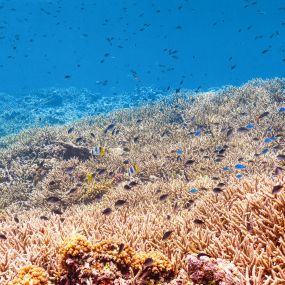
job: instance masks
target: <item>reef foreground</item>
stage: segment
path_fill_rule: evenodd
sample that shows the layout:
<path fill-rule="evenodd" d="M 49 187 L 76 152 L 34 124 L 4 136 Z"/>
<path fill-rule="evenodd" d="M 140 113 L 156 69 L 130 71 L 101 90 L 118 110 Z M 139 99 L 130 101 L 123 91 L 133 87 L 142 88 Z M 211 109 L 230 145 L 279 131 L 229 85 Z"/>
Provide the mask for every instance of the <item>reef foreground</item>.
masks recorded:
<path fill-rule="evenodd" d="M 197 94 L 181 94 L 149 106 L 113 112 L 107 116 L 96 117 L 67 126 L 30 130 L 6 139 L 7 148 L 1 150 L 0 157 L 1 224 L 0 235 L 0 284 L 199 284 L 285 284 L 285 223 L 284 214 L 285 204 L 284 185 L 285 143 L 284 139 L 285 107 L 285 79 L 264 80 L 252 81 L 239 88 L 229 87 L 219 91 Z"/>

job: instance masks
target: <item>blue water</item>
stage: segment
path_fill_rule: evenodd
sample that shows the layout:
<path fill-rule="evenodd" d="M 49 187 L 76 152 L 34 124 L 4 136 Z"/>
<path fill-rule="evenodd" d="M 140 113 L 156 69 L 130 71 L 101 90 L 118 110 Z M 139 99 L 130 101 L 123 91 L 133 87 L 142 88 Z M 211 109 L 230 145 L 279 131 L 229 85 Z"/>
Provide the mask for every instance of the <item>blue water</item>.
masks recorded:
<path fill-rule="evenodd" d="M 277 0 L 242 1 L 238 0 L 201 1 L 197 0 L 118 1 L 112 0 L 91 1 L 63 0 L 54 1 L 42 0 L 0 0 L 0 93 L 0 101 L 9 94 L 12 102 L 15 95 L 22 98 L 34 90 L 46 88 L 67 88 L 88 89 L 90 93 L 100 97 L 108 97 L 115 102 L 116 96 L 121 99 L 123 93 L 136 94 L 136 90 L 143 88 L 150 88 L 160 93 L 173 90 L 190 89 L 198 91 L 225 85 L 239 85 L 253 78 L 285 77 L 285 1 Z M 127 105 L 132 102 L 132 96 L 128 96 Z M 42 98 L 42 91 L 34 97 Z M 74 119 L 85 115 L 83 111 L 80 116 L 74 115 Z M 150 92 L 150 99 L 157 98 Z M 105 107 L 104 111 L 113 109 Z M 24 105 L 20 99 L 19 105 Z"/>

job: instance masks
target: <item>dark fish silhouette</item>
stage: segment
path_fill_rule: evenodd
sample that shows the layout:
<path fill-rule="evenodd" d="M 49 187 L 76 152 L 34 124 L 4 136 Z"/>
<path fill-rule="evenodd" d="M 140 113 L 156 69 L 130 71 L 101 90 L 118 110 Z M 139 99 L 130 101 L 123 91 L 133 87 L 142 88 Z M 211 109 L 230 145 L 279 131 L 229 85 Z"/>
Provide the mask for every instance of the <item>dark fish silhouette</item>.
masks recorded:
<path fill-rule="evenodd" d="M 269 112 L 267 111 L 258 116 L 258 119 L 261 119 L 269 115 Z"/>
<path fill-rule="evenodd" d="M 198 225 L 204 224 L 204 221 L 200 219 L 194 219 L 194 221 L 192 221 L 196 224 L 200 224 Z"/>
<path fill-rule="evenodd" d="M 49 219 L 45 216 L 40 216 L 40 219 L 44 220 L 48 220 Z"/>
<path fill-rule="evenodd" d="M 168 194 L 164 194 L 160 196 L 159 199 L 161 201 L 162 201 L 166 200 L 169 195 Z"/>
<path fill-rule="evenodd" d="M 162 240 L 165 240 L 169 238 L 173 232 L 172 230 L 168 230 L 170 231 L 166 231 L 163 235 Z"/>
<path fill-rule="evenodd" d="M 205 253 L 199 253 L 198 255 L 197 253 L 197 258 L 204 257 L 202 256 L 209 257 L 210 259 L 211 256 Z"/>
<path fill-rule="evenodd" d="M 151 258 L 147 258 L 144 263 L 144 266 L 147 267 L 151 266 L 153 263 L 153 259 Z"/>
<path fill-rule="evenodd" d="M 121 243 L 119 246 L 118 254 L 120 254 L 124 249 L 124 243 Z"/>
<path fill-rule="evenodd" d="M 215 187 L 214 189 L 213 187 L 213 192 L 216 193 L 220 193 L 224 190 L 223 189 L 219 187 Z"/>
<path fill-rule="evenodd" d="M 55 196 L 51 196 L 47 198 L 47 202 L 50 203 L 56 203 L 61 201 L 61 199 Z"/>
<path fill-rule="evenodd" d="M 115 204 L 116 207 L 120 207 L 124 205 L 127 201 L 125 200 L 120 199 L 116 201 Z"/>
<path fill-rule="evenodd" d="M 69 128 L 67 132 L 69 133 L 67 134 L 71 134 L 74 130 L 74 127 L 70 127 L 72 128 Z"/>
<path fill-rule="evenodd" d="M 278 156 L 277 154 L 277 159 L 283 161 L 285 160 L 285 155 L 283 154 L 279 154 Z"/>
<path fill-rule="evenodd" d="M 105 134 L 109 131 L 113 130 L 115 126 L 115 124 L 113 123 L 109 125 L 108 125 L 104 131 Z"/>
<path fill-rule="evenodd" d="M 112 209 L 111 208 L 107 208 L 103 210 L 102 213 L 102 214 L 107 215 L 108 215 L 112 213 Z"/>
<path fill-rule="evenodd" d="M 274 186 L 272 190 L 272 194 L 277 194 L 278 193 L 282 190 L 284 185 L 278 185 Z"/>
<path fill-rule="evenodd" d="M 61 215 L 64 213 L 59 209 L 53 209 L 52 212 L 53 213 L 57 215 Z"/>
<path fill-rule="evenodd" d="M 6 240 L 7 238 L 4 234 L 0 234 L 0 240 Z"/>

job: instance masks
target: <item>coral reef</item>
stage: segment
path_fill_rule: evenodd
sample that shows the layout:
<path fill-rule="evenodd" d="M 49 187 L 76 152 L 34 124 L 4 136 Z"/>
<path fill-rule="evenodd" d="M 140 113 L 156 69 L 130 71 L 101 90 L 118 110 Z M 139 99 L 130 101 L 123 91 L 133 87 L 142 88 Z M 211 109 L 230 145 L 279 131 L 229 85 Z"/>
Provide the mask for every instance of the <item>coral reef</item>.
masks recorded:
<path fill-rule="evenodd" d="M 130 282 L 159 282 L 167 284 L 191 284 L 197 281 L 194 272 L 187 273 L 187 264 L 184 259 L 189 254 L 203 270 L 206 261 L 214 268 L 219 263 L 226 267 L 228 263 L 233 264 L 237 270 L 238 284 L 265 285 L 283 285 L 285 278 L 284 214 L 285 202 L 284 184 L 285 154 L 284 125 L 285 79 L 263 80 L 254 80 L 240 87 L 229 87 L 213 92 L 195 94 L 189 93 L 179 94 L 150 106 L 114 112 L 106 116 L 98 116 L 89 121 L 80 121 L 71 126 L 52 127 L 26 131 L 5 141 L 10 146 L 0 151 L 0 284 L 7 284 L 13 280 L 19 268 L 32 264 L 44 268 L 52 284 L 68 282 L 98 283 L 104 280 L 111 280 L 116 284 L 133 284 Z M 93 152 L 94 147 L 103 147 L 106 151 L 103 157 Z M 197 257 L 202 253 L 209 255 L 210 259 Z M 131 171 L 135 164 L 140 171 Z"/>
<path fill-rule="evenodd" d="M 17 276 L 12 280 L 14 281 L 9 282 L 8 285 L 48 285 L 48 276 L 44 269 L 42 268 L 30 265 L 22 268 L 18 271 Z"/>

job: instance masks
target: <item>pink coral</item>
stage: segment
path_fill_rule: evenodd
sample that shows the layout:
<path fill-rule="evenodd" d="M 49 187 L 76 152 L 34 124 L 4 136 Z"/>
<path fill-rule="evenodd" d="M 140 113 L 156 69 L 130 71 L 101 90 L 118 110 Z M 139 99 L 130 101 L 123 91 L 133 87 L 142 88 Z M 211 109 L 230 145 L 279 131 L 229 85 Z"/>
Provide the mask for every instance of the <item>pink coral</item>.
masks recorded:
<path fill-rule="evenodd" d="M 222 285 L 239 285 L 238 279 L 236 275 L 238 271 L 237 270 L 234 264 L 221 258 L 217 258 L 217 259 L 206 256 L 197 257 L 196 255 L 189 255 L 187 259 L 188 261 L 188 266 L 187 268 L 190 279 L 196 284 L 207 284 L 210 282 L 216 282 L 213 284 Z"/>

